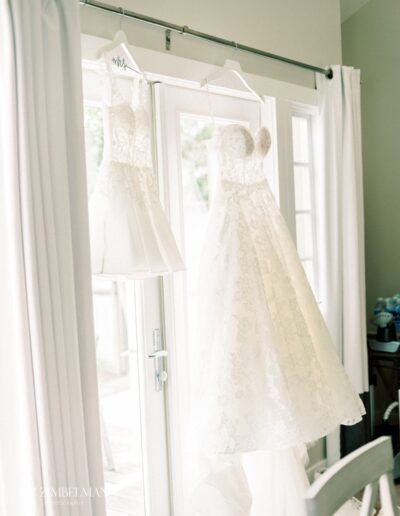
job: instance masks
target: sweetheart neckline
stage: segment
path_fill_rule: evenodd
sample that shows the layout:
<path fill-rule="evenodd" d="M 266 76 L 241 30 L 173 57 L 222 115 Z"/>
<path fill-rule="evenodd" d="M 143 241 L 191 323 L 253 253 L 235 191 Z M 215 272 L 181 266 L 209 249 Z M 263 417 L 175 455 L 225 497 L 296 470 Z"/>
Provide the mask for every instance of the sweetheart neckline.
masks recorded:
<path fill-rule="evenodd" d="M 221 131 L 229 127 L 239 127 L 245 129 L 252 138 L 254 140 L 263 128 L 264 129 L 266 130 L 268 134 L 270 134 L 268 129 L 267 126 L 263 125 L 259 127 L 256 131 L 253 131 L 245 125 L 244 124 L 236 123 L 231 123 L 221 127 L 220 130 Z"/>

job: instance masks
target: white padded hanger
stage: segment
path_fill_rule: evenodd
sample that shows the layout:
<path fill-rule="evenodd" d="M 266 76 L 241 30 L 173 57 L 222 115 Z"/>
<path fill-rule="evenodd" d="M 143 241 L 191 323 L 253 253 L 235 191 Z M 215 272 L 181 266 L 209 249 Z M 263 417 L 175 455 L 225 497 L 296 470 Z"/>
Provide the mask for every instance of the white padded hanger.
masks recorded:
<path fill-rule="evenodd" d="M 129 69 L 145 77 L 145 75 L 140 68 L 134 58 L 129 48 L 129 43 L 126 35 L 124 31 L 120 29 L 116 32 L 114 37 L 112 41 L 106 45 L 100 48 L 97 52 L 97 59 L 101 58 L 105 55 L 110 53 L 114 50 L 119 49 L 123 52 L 124 56 L 127 60 L 129 65 Z"/>
<path fill-rule="evenodd" d="M 253 94 L 257 99 L 257 100 L 263 104 L 265 103 L 264 98 L 260 95 L 252 88 L 247 80 L 243 76 L 243 72 L 241 66 L 239 62 L 231 59 L 226 59 L 223 66 L 212 72 L 203 79 L 200 83 L 202 88 L 207 85 L 220 79 L 224 76 L 228 74 L 232 74 L 239 78 L 241 82 L 249 92 Z"/>

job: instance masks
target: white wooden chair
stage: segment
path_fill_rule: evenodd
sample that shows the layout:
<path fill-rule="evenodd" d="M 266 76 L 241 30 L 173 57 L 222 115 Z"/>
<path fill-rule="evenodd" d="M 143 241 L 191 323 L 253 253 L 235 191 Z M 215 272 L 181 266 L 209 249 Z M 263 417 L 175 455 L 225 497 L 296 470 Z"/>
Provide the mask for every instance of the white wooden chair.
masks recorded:
<path fill-rule="evenodd" d="M 325 472 L 311 485 L 306 494 L 305 503 L 307 516 L 332 516 L 349 499 L 365 487 L 359 516 L 373 516 L 379 487 L 381 505 L 383 510 L 382 516 L 398 516 L 399 514 L 396 504 L 396 498 L 393 479 L 393 470 L 394 466 L 392 445 L 390 437 L 381 437 L 361 447 L 343 458 Z"/>

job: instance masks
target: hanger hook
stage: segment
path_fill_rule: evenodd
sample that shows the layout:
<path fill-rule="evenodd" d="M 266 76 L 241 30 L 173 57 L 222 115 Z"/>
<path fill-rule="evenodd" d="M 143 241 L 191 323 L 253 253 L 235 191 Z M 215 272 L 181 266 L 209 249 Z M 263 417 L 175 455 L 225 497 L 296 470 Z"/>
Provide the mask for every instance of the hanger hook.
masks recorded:
<path fill-rule="evenodd" d="M 234 60 L 236 56 L 238 49 L 238 43 L 235 41 L 231 42 L 235 45 L 235 48 L 232 56 L 232 60 Z"/>
<path fill-rule="evenodd" d="M 124 8 L 120 7 L 119 6 L 120 21 L 119 25 L 119 29 L 122 30 L 122 20 L 125 14 L 125 12 Z"/>

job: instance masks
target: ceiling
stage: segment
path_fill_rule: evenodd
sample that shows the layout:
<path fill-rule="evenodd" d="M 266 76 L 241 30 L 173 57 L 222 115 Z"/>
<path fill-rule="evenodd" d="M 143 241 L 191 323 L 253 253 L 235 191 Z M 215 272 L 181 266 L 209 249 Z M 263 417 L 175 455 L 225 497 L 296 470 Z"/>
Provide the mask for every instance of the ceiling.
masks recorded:
<path fill-rule="evenodd" d="M 340 0 L 341 8 L 341 19 L 342 23 L 350 17 L 367 3 L 370 0 Z"/>

